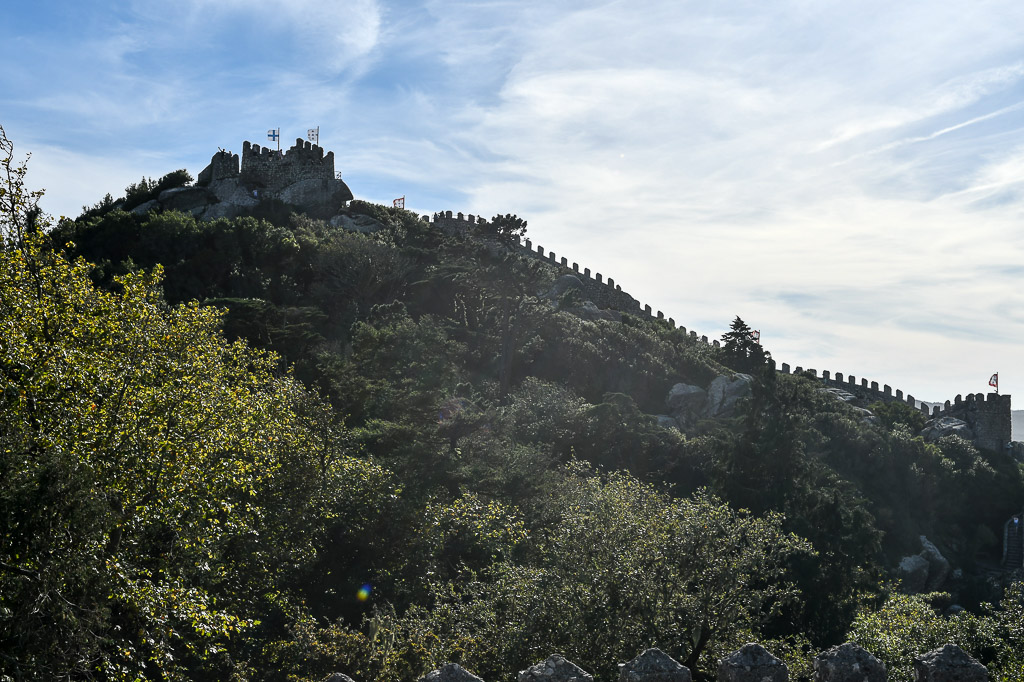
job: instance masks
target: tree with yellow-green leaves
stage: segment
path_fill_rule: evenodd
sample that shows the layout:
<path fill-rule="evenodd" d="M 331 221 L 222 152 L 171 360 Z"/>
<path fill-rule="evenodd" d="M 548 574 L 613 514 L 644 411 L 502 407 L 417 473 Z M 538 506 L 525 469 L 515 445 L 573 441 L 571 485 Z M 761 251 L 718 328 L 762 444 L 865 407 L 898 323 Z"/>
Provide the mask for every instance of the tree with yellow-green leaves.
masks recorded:
<path fill-rule="evenodd" d="M 233 637 L 255 626 L 266 605 L 289 601 L 285 579 L 315 559 L 317 543 L 333 523 L 355 524 L 390 491 L 387 472 L 348 455 L 346 441 L 325 407 L 289 376 L 279 374 L 277 357 L 225 339 L 220 330 L 221 312 L 195 304 L 167 307 L 160 294 L 160 270 L 120 278 L 113 293 L 93 286 L 89 264 L 50 249 L 42 230 L 25 229 L 35 202 L 23 189 L 24 166 L 14 168 L 11 145 L 3 135 L 6 178 L 0 210 L 5 240 L 0 255 L 0 532 L 0 679 L 187 679 L 198 670 L 227 672 L 234 664 L 225 653 Z"/>

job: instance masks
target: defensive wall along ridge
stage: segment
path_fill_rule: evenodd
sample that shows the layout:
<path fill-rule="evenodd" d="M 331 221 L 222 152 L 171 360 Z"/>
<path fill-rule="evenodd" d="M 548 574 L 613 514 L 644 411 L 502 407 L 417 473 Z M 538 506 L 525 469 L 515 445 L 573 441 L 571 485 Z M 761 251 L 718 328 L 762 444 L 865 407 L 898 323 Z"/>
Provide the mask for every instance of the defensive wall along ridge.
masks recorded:
<path fill-rule="evenodd" d="M 885 665 L 868 651 L 853 643 L 845 643 L 818 654 L 813 660 L 814 682 L 886 682 L 888 675 Z M 913 657 L 914 674 L 917 682 L 987 682 L 990 674 L 985 666 L 954 644 L 947 645 Z M 718 661 L 716 682 L 789 682 L 788 666 L 757 643 L 749 643 Z M 690 670 L 659 649 L 651 647 L 627 663 L 618 664 L 618 682 L 693 682 Z M 594 682 L 595 677 L 560 654 L 553 654 L 546 659 L 517 673 L 517 682 Z M 420 678 L 418 682 L 484 682 L 481 678 L 455 663 L 448 663 Z M 334 673 L 324 682 L 352 682 L 351 678 L 341 673 Z"/>
<path fill-rule="evenodd" d="M 894 390 L 891 386 L 862 378 L 858 381 L 854 375 L 824 370 L 819 375 L 817 370 L 798 367 L 791 371 L 789 363 L 782 363 L 777 370 L 785 374 L 808 374 L 817 378 L 829 387 L 839 389 L 867 402 L 901 402 L 921 411 L 929 418 L 952 417 L 967 422 L 976 435 L 974 440 L 979 446 L 996 450 L 1006 447 L 1011 439 L 1011 396 L 994 393 L 959 395 L 952 401 L 946 400 L 943 404 L 930 406 L 899 389 Z M 687 332 L 685 327 L 676 325 L 673 318 L 666 318 L 662 311 L 652 311 L 651 305 L 642 305 L 611 278 L 569 261 L 566 257 L 557 257 L 554 251 L 545 251 L 544 247 L 525 239 L 518 242 L 522 251 L 579 278 L 588 297 L 601 307 L 611 307 L 621 311 L 663 321 L 671 327 Z M 425 215 L 421 218 L 448 232 L 468 233 L 471 226 L 486 224 L 486 218 L 445 211 L 431 217 Z M 693 340 L 720 348 L 720 342 L 690 330 L 689 335 Z"/>

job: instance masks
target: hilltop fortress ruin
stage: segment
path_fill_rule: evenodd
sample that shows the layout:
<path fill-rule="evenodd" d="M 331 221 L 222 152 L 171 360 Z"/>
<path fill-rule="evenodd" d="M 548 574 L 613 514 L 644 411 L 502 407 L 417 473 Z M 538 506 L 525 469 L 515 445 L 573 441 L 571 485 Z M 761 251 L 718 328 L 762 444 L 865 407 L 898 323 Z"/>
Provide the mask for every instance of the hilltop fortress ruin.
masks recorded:
<path fill-rule="evenodd" d="M 137 207 L 134 212 L 146 212 L 155 208 L 174 209 L 189 213 L 201 220 L 235 217 L 250 212 L 264 202 L 277 201 L 315 216 L 328 218 L 339 213 L 353 196 L 345 182 L 336 174 L 334 153 L 299 138 L 289 150 L 270 149 L 245 141 L 241 156 L 222 149 L 214 154 L 210 162 L 198 175 L 195 185 L 166 190 L 155 200 Z"/>

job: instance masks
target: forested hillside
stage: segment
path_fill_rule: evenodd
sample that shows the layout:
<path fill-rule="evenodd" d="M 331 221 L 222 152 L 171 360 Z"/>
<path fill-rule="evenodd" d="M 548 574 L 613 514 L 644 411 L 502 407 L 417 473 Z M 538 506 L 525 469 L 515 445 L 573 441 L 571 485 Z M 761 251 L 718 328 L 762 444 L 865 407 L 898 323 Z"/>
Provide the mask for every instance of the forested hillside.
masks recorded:
<path fill-rule="evenodd" d="M 361 682 L 416 679 L 446 661 L 458 662 L 487 679 L 505 679 L 557 650 L 607 681 L 616 677 L 616 664 L 656 645 L 706 679 L 720 656 L 755 638 L 805 676 L 814 651 L 852 638 L 886 661 L 894 679 L 909 679 L 909 654 L 952 640 L 1007 679 L 1023 678 L 1024 592 L 1012 573 L 997 573 L 1003 523 L 1024 501 L 1022 469 L 1007 453 L 984 451 L 955 436 L 925 443 L 911 408 L 888 407 L 871 420 L 808 377 L 778 374 L 737 317 L 721 349 L 701 343 L 660 321 L 623 313 L 620 321 L 593 316 L 578 291 L 552 292 L 558 271 L 515 247 L 526 224 L 509 215 L 464 234 L 441 232 L 409 212 L 353 200 L 347 210 L 367 232 L 349 231 L 269 203 L 245 217 L 204 222 L 174 211 L 133 214 L 111 198 L 56 226 L 39 213 L 7 142 L 0 267 L 0 679 L 320 680 L 337 669 Z M 666 420 L 668 394 L 678 383 L 701 387 L 743 374 L 750 390 L 732 409 Z M 935 594 L 903 595 L 893 577 L 901 557 L 921 552 L 920 535 L 935 543 L 956 570 Z M 137 194 L 189 179 L 180 173 L 127 188 Z"/>

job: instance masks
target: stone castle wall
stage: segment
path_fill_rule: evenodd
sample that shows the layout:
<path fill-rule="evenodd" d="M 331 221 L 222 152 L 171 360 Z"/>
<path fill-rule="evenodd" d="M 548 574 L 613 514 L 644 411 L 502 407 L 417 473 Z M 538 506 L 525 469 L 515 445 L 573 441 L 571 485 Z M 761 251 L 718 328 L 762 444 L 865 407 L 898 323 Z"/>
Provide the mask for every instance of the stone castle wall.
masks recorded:
<path fill-rule="evenodd" d="M 819 379 L 828 386 L 844 390 L 867 402 L 901 402 L 920 410 L 929 418 L 952 417 L 966 422 L 975 435 L 974 441 L 978 446 L 992 450 L 1000 450 L 1012 441 L 1011 396 L 994 393 L 957 395 L 953 401 L 946 400 L 944 404 L 930 406 L 899 390 L 894 390 L 888 385 L 879 386 L 878 382 L 861 378 L 859 382 L 855 376 L 823 370 Z M 805 372 L 817 377 L 818 370 L 796 367 L 794 373 Z M 779 369 L 783 373 L 790 373 L 790 366 L 784 362 Z"/>
<path fill-rule="evenodd" d="M 877 401 L 888 402 L 899 401 L 921 410 L 929 418 L 952 417 L 965 421 L 975 434 L 974 442 L 981 447 L 992 450 L 1000 450 L 1012 441 L 1010 396 L 991 393 L 986 396 L 982 394 L 957 395 L 954 401 L 930 407 L 898 389 L 862 378 L 858 381 L 855 376 L 823 370 L 819 379 L 828 386 L 841 389 L 868 403 Z M 661 311 L 653 311 L 650 305 L 643 306 L 610 278 L 604 278 L 600 272 L 592 274 L 590 268 L 580 268 L 576 262 L 570 263 L 566 257 L 560 257 L 527 239 L 519 243 L 522 252 L 561 268 L 562 274 L 572 274 L 580 278 L 586 296 L 598 306 L 664 321 L 674 329 L 679 328 L 686 334 L 686 328 L 675 324 L 674 319 L 665 317 Z M 485 218 L 447 211 L 434 215 L 433 222 L 438 228 L 451 233 L 469 234 L 473 226 L 486 223 Z M 688 334 L 693 340 L 719 348 L 721 343 L 692 331 Z M 796 367 L 794 373 L 807 372 L 818 378 L 818 370 Z M 790 374 L 790 365 L 782 363 L 779 369 L 782 373 Z M 423 220 L 431 222 L 430 216 L 422 216 Z"/>
<path fill-rule="evenodd" d="M 335 181 L 334 152 L 324 153 L 323 148 L 298 138 L 295 145 L 286 151 L 260 147 L 246 141 L 243 146 L 240 175 L 242 181 L 251 186 L 264 188 L 270 191 L 278 191 L 290 185 L 307 180 Z"/>

